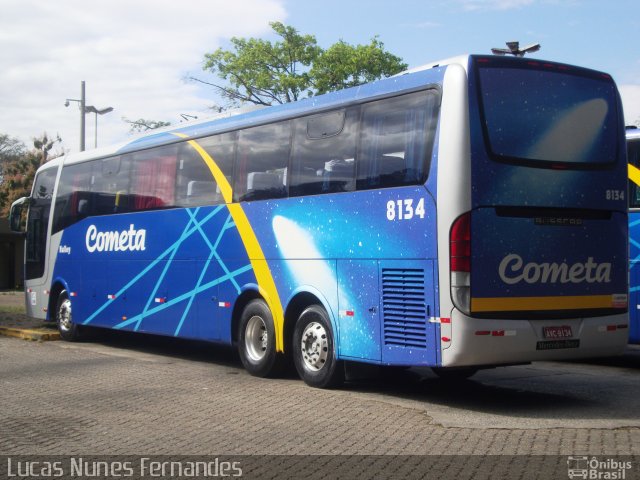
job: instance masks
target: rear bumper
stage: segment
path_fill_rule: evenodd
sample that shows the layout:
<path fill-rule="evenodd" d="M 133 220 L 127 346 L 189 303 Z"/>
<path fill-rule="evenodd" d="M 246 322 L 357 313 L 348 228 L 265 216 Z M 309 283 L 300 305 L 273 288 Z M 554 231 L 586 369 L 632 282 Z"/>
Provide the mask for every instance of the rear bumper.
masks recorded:
<path fill-rule="evenodd" d="M 619 355 L 623 352 L 628 342 L 629 322 L 627 314 L 591 318 L 528 320 L 499 320 L 471 318 L 454 309 L 451 316 L 451 340 L 442 350 L 442 367 L 482 365 L 495 365 L 547 360 L 558 360 Z M 558 339 L 558 343 L 549 343 L 553 340 L 544 338 L 543 327 L 571 326 L 573 336 L 567 339 Z"/>

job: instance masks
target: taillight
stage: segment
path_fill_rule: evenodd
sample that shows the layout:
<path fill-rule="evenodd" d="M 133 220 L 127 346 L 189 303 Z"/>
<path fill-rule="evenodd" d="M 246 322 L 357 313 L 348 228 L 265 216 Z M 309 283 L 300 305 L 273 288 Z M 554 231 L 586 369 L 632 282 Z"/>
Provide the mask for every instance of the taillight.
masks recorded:
<path fill-rule="evenodd" d="M 460 310 L 466 314 L 470 314 L 470 287 L 471 265 L 471 213 L 467 212 L 456 219 L 453 224 L 450 233 L 450 260 L 451 282 L 451 294 L 454 305 Z"/>
<path fill-rule="evenodd" d="M 451 229 L 450 238 L 450 267 L 452 271 L 469 273 L 471 269 L 471 216 L 469 211 L 455 220 Z"/>

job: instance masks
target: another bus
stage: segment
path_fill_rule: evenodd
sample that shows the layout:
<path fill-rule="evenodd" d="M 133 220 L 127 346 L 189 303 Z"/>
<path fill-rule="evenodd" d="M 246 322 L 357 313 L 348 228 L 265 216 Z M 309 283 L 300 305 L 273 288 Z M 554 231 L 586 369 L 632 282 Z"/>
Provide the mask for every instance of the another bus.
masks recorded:
<path fill-rule="evenodd" d="M 630 316 L 630 328 L 629 341 L 636 344 L 640 343 L 640 225 L 640 129 L 633 127 L 627 127 L 627 148 L 629 168 L 629 222 L 630 244 Z"/>
<path fill-rule="evenodd" d="M 395 366 L 430 366 L 440 375 L 469 376 L 480 368 L 543 360 L 612 355 L 623 351 L 628 335 L 628 233 L 625 134 L 620 97 L 610 75 L 578 67 L 538 60 L 472 55 L 422 67 L 395 77 L 301 101 L 176 127 L 106 149 L 60 157 L 39 168 L 31 197 L 15 203 L 12 222 L 16 227 L 21 206 L 28 206 L 26 249 L 26 302 L 29 315 L 57 322 L 62 338 L 75 341 L 91 326 L 237 345 L 243 365 L 253 376 L 273 376 L 291 361 L 307 385 L 331 387 L 343 382 L 346 361 Z"/>

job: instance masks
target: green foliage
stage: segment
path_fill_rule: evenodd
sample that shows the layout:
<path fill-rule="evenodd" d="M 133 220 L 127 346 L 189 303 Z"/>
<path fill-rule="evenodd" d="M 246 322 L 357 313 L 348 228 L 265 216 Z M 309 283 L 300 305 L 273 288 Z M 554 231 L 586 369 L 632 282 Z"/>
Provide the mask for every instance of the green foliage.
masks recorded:
<path fill-rule="evenodd" d="M 40 164 L 44 164 L 48 159 L 49 153 L 56 143 L 61 143 L 62 141 L 58 133 L 55 138 L 50 139 L 47 133 L 45 131 L 42 136 L 33 138 L 33 144 L 40 157 Z"/>
<path fill-rule="evenodd" d="M 384 44 L 375 36 L 368 45 L 351 45 L 341 40 L 333 45 L 321 54 L 314 63 L 310 73 L 313 78 L 316 95 L 355 86 L 399 73 L 407 68 L 407 64 L 403 63 L 401 58 L 384 50 Z"/>
<path fill-rule="evenodd" d="M 287 103 L 303 98 L 357 85 L 395 74 L 407 68 L 400 58 L 385 51 L 383 43 L 374 37 L 370 44 L 353 46 L 341 40 L 326 50 L 319 47 L 314 35 L 302 35 L 295 28 L 273 21 L 270 26 L 280 39 L 275 42 L 252 38 L 231 38 L 232 50 L 220 49 L 206 55 L 203 69 L 216 75 L 228 83 L 224 85 L 208 82 L 191 77 L 193 80 L 213 86 L 234 106 L 246 102 L 261 105 L 267 105 Z"/>
<path fill-rule="evenodd" d="M 141 133 L 150 130 L 152 130 L 172 125 L 171 122 L 160 121 L 150 120 L 142 118 L 135 120 L 130 120 L 124 117 L 123 116 L 122 120 L 130 125 L 130 129 L 129 133 Z"/>
<path fill-rule="evenodd" d="M 0 167 L 2 179 L 0 181 L 0 216 L 6 217 L 13 202 L 22 197 L 30 195 L 35 173 L 39 166 L 58 155 L 51 156 L 51 151 L 55 144 L 62 141 L 58 135 L 51 140 L 45 132 L 41 137 L 36 137 L 33 141 L 34 149 L 27 151 L 23 143 L 4 134 L 0 134 Z"/>

